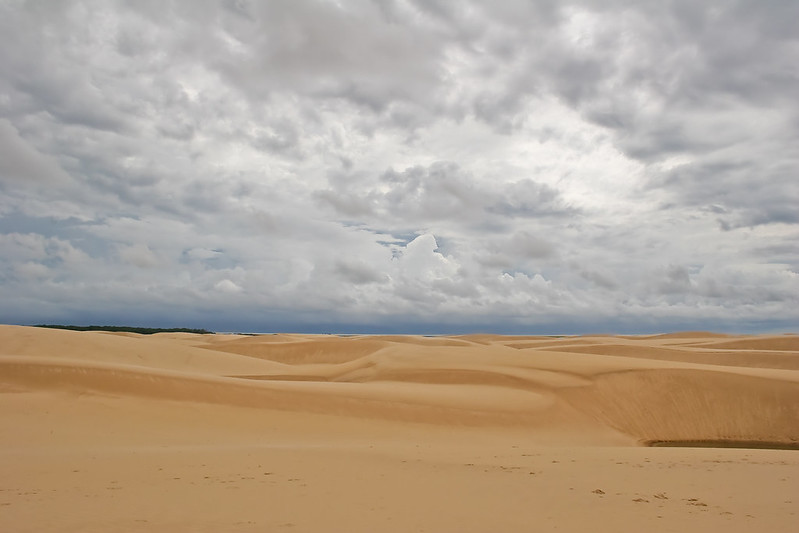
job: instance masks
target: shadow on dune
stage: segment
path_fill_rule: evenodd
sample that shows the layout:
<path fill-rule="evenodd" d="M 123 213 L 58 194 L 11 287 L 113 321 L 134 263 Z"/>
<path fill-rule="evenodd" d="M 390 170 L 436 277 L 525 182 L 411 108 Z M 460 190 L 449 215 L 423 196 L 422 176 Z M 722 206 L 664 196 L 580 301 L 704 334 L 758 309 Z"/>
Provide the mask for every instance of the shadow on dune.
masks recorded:
<path fill-rule="evenodd" d="M 799 382 L 709 370 L 687 369 L 648 369 L 608 373 L 596 377 L 594 383 L 586 387 L 568 389 L 564 394 L 575 408 L 648 445 L 678 446 L 682 443 L 715 443 L 720 447 L 725 443 L 769 443 L 768 448 L 799 443 Z"/>
<path fill-rule="evenodd" d="M 724 440 L 657 440 L 645 442 L 643 444 L 650 447 L 675 447 L 698 448 L 728 448 L 753 449 L 799 450 L 799 442 L 778 442 L 756 441 Z"/>

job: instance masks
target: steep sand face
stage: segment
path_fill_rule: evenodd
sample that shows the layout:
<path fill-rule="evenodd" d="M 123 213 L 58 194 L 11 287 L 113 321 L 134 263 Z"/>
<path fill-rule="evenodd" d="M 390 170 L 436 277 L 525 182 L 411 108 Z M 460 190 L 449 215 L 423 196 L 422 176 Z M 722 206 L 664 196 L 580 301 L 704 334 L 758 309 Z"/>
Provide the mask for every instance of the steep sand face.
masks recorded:
<path fill-rule="evenodd" d="M 296 531 L 528 531 L 538 527 L 570 531 L 651 529 L 656 530 L 784 530 L 796 521 L 793 494 L 799 494 L 799 451 L 640 448 L 650 441 L 755 441 L 793 445 L 799 444 L 799 347 L 796 336 L 733 337 L 697 332 L 644 337 L 512 337 L 477 335 L 453 337 L 161 334 L 150 336 L 0 326 L 0 531 L 208 530 L 268 531 L 290 528 Z"/>

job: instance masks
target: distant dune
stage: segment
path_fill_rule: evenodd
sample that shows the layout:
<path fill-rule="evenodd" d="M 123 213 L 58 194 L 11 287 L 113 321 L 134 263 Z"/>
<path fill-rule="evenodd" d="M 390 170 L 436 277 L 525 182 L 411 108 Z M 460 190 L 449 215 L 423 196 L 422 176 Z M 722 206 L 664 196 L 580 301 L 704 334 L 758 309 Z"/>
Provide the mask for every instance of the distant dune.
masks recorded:
<path fill-rule="evenodd" d="M 530 531 L 545 523 L 565 531 L 638 529 L 704 531 L 790 530 L 799 492 L 799 451 L 697 448 L 646 448 L 646 443 L 799 447 L 799 336 L 788 335 L 739 337 L 702 332 L 634 337 L 593 336 L 564 338 L 481 335 L 449 337 L 396 336 L 133 334 L 0 326 L 0 408 L 2 415 L 0 529 L 7 531 L 203 531 Z"/>

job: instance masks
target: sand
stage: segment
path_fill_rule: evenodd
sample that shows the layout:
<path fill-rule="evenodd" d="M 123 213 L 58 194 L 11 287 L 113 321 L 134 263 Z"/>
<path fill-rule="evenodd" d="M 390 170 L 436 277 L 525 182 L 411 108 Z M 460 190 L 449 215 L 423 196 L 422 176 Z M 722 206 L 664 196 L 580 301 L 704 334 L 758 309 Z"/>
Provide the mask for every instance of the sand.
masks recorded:
<path fill-rule="evenodd" d="M 764 446 L 799 446 L 799 336 L 732 336 L 698 332 L 642 337 L 585 336 L 564 338 L 475 335 L 454 337 L 265 335 L 261 336 L 79 332 L 0 325 L 0 531 L 82 531 L 502 532 L 531 531 L 793 531 L 799 522 L 799 450 L 699 447 L 724 441 Z M 679 441 L 692 447 L 646 447 L 646 443 Z"/>

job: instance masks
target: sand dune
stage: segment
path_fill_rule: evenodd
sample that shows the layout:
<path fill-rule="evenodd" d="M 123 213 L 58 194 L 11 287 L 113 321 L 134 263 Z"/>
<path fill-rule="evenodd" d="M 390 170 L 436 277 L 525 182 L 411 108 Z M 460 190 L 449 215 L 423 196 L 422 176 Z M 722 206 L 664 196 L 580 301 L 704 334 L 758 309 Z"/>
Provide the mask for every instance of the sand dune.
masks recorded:
<path fill-rule="evenodd" d="M 644 344 L 640 342 L 622 344 L 606 343 L 599 344 L 586 342 L 580 344 L 560 345 L 550 345 L 553 351 L 642 358 L 651 360 L 674 361 L 725 366 L 741 366 L 757 368 L 767 368 L 799 370 L 799 350 L 789 351 L 780 349 L 746 350 L 735 348 L 724 349 L 716 344 L 702 344 L 658 345 Z"/>
<path fill-rule="evenodd" d="M 751 338 L 731 340 L 724 342 L 711 343 L 704 345 L 707 348 L 711 348 L 731 350 L 755 350 L 786 351 L 796 353 L 799 349 L 799 336 L 792 335 L 788 336 L 764 336 Z"/>
<path fill-rule="evenodd" d="M 675 339 L 679 340 L 686 339 L 709 339 L 728 338 L 730 335 L 704 331 L 684 331 L 682 332 L 678 332 L 672 333 L 633 337 L 626 336 L 622 338 L 635 339 L 644 339 L 648 340 L 661 339 Z"/>
<path fill-rule="evenodd" d="M 67 331 L 0 325 L 0 463 L 4 475 L 0 495 L 0 529 L 7 531 L 278 531 L 453 531 L 606 530 L 704 531 L 787 530 L 795 523 L 793 494 L 799 493 L 799 450 L 647 448 L 646 443 L 666 441 L 799 446 L 799 336 L 732 337 L 699 332 L 641 337 L 372 336 L 135 334 Z"/>

